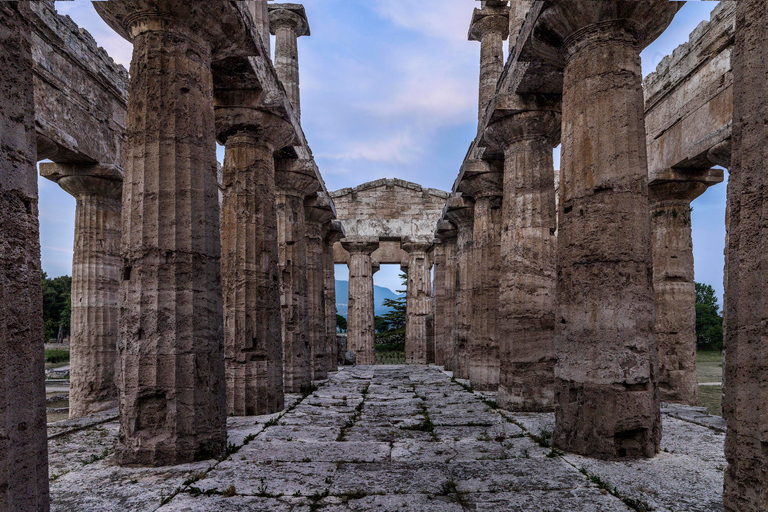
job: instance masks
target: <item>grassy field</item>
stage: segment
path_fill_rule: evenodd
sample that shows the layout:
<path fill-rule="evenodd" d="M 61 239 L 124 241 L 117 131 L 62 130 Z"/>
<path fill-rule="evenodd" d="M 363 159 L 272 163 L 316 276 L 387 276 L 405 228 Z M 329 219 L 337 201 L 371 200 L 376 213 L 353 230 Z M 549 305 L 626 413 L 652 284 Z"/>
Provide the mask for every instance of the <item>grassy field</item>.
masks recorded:
<path fill-rule="evenodd" d="M 697 371 L 699 383 L 703 383 L 722 382 L 722 356 L 721 352 L 701 351 L 697 353 Z M 699 406 L 707 407 L 708 413 L 719 416 L 722 415 L 722 385 L 713 385 L 711 386 L 699 386 Z"/>

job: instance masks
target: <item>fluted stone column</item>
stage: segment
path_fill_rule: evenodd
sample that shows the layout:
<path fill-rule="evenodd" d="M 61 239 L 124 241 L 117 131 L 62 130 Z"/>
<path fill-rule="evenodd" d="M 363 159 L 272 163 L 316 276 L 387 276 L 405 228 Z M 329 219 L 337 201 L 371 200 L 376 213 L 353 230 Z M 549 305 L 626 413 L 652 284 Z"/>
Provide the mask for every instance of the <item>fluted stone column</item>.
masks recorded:
<path fill-rule="evenodd" d="M 435 291 L 434 295 L 435 309 L 435 364 L 449 371 L 453 370 L 454 358 L 454 351 L 453 342 L 455 326 L 456 294 L 456 242 L 457 228 L 449 221 L 444 219 L 438 222 L 436 235 L 440 241 L 435 250 Z"/>
<path fill-rule="evenodd" d="M 658 360 L 653 329 L 654 315 L 651 243 L 651 218 L 648 204 L 647 167 L 640 51 L 665 29 L 681 5 L 665 0 L 639 2 L 561 2 L 549 4 L 536 21 L 548 27 L 548 44 L 559 45 L 565 62 L 562 105 L 561 208 L 557 247 L 556 369 L 555 374 L 556 427 L 552 438 L 556 446 L 569 451 L 602 458 L 651 457 L 658 451 L 661 433 L 657 380 Z"/>
<path fill-rule="evenodd" d="M 334 215 L 330 200 L 325 193 L 318 192 L 315 196 L 308 198 L 305 204 L 305 216 L 307 236 L 308 313 L 309 335 L 312 368 L 312 380 L 322 380 L 328 377 L 328 336 L 326 320 L 324 233 L 327 224 L 333 219 Z"/>
<path fill-rule="evenodd" d="M 474 199 L 472 285 L 471 306 L 471 333 L 469 351 L 469 379 L 473 387 L 482 390 L 496 390 L 499 382 L 499 345 L 498 338 L 500 237 L 501 227 L 501 197 L 503 192 L 502 173 L 495 170 L 487 162 L 478 161 L 474 169 L 466 169 L 460 189 Z"/>
<path fill-rule="evenodd" d="M 307 262 L 307 242 L 304 203 L 305 198 L 318 190 L 319 184 L 308 161 L 278 161 L 277 180 L 277 202 L 279 253 L 279 267 L 281 275 L 281 296 L 283 331 L 284 373 L 284 385 L 286 393 L 298 393 L 311 386 L 312 370 L 310 338 Z"/>
<path fill-rule="evenodd" d="M 298 50 L 297 41 L 298 37 L 310 35 L 310 30 L 305 10 L 301 4 L 269 4 L 269 15 L 270 32 L 276 36 L 275 45 L 274 65 L 278 76 L 285 89 L 297 119 L 301 117 Z"/>
<path fill-rule="evenodd" d="M 335 263 L 333 253 L 333 246 L 337 242 L 344 236 L 344 230 L 340 221 L 334 220 L 327 224 L 324 234 L 323 256 L 324 260 L 324 271 L 325 279 L 324 284 L 326 329 L 327 335 L 327 363 L 329 372 L 338 370 L 339 362 L 339 352 L 336 337 L 337 328 L 336 317 Z"/>
<path fill-rule="evenodd" d="M 217 95 L 216 116 L 218 139 L 225 147 L 222 187 L 223 198 L 221 218 L 222 273 L 224 316 L 225 368 L 228 414 L 237 416 L 271 414 L 284 407 L 282 333 L 279 282 L 275 171 L 274 153 L 292 141 L 294 130 L 287 121 L 267 113 L 243 108 L 233 98 L 249 97 L 253 92 L 234 95 Z"/>
<path fill-rule="evenodd" d="M 768 134 L 765 108 L 768 88 L 765 78 L 768 68 L 766 37 L 768 33 L 768 2 L 764 0 L 742 0 L 737 3 L 734 53 L 732 59 L 734 74 L 734 90 L 733 141 L 728 187 L 727 232 L 724 310 L 725 361 L 723 413 L 728 423 L 725 447 L 725 454 L 729 464 L 725 474 L 723 503 L 725 512 L 753 512 L 764 511 L 768 502 L 768 368 L 768 270 L 766 263 L 768 244 L 765 227 L 768 222 L 768 173 L 766 167 L 768 160 Z"/>
<path fill-rule="evenodd" d="M 457 228 L 456 251 L 456 286 L 455 325 L 453 339 L 454 356 L 453 373 L 456 378 L 469 379 L 469 373 L 471 337 L 473 333 L 472 300 L 474 278 L 473 237 L 474 213 L 474 201 L 468 197 L 464 197 L 460 192 L 451 194 L 447 202 L 446 216 Z"/>
<path fill-rule="evenodd" d="M 428 253 L 431 243 L 427 242 L 408 241 L 402 243 L 402 249 L 408 253 L 408 263 L 406 301 L 405 350 L 405 360 L 407 364 L 427 364 L 428 360 L 427 333 L 427 318 L 431 311 L 431 267 Z"/>
<path fill-rule="evenodd" d="M 117 406 L 117 392 L 115 372 L 117 366 L 118 306 L 118 293 L 120 281 L 120 229 L 122 202 L 123 173 L 121 169 L 111 166 L 40 164 L 41 175 L 56 182 L 67 192 L 76 198 L 76 205 L 71 303 L 70 374 L 69 417 L 78 418 Z"/>
<path fill-rule="evenodd" d="M 556 359 L 554 343 L 555 325 L 555 283 L 556 214 L 554 175 L 552 150 L 560 134 L 560 106 L 531 98 L 517 98 L 522 112 L 504 117 L 487 128 L 485 137 L 489 144 L 504 152 L 503 199 L 501 230 L 501 257 L 499 281 L 499 310 L 500 380 L 497 401 L 505 409 L 523 411 L 546 411 L 554 409 L 554 370 Z"/>
<path fill-rule="evenodd" d="M 510 10 L 506 1 L 491 0 L 483 2 L 483 9 L 474 9 L 473 16 L 468 35 L 469 41 L 481 41 L 479 102 L 479 124 L 482 124 L 486 109 L 494 95 L 498 81 L 504 67 L 504 55 L 503 42 L 509 34 L 509 16 Z"/>
<path fill-rule="evenodd" d="M 356 365 L 371 365 L 375 363 L 374 345 L 375 337 L 374 323 L 373 272 L 371 258 L 372 253 L 378 248 L 378 241 L 348 241 L 342 240 L 342 245 L 349 253 L 349 286 L 347 336 L 348 342 L 348 350 L 357 354 Z"/>
<path fill-rule="evenodd" d="M 691 225 L 691 202 L 705 192 L 709 186 L 722 180 L 722 171 L 713 170 L 713 178 L 708 184 L 705 180 L 693 181 L 671 181 L 656 183 L 649 187 L 652 219 L 653 271 L 656 311 L 655 329 L 659 361 L 659 391 L 661 401 L 697 405 L 698 383 L 696 368 L 696 325 L 693 247 Z"/>
<path fill-rule="evenodd" d="M 0 232 L 0 510 L 19 512 L 48 512 L 49 498 L 43 340 L 42 303 L 36 160 L 35 125 L 30 27 L 26 21 L 29 14 L 27 2 L 1 2 L 0 7 L 0 88 L 3 92 L 0 102 Z"/>
<path fill-rule="evenodd" d="M 220 274 L 220 240 L 212 61 L 239 52 L 257 52 L 235 5 L 221 0 L 206 2 L 127 0 L 119 2 L 97 2 L 95 8 L 113 29 L 134 43 L 129 92 L 122 226 L 122 275 L 118 348 L 122 365 L 118 382 L 120 397 L 120 431 L 116 458 L 119 464 L 167 465 L 185 463 L 222 453 L 226 446 L 226 395 L 224 378 L 222 301 Z"/>

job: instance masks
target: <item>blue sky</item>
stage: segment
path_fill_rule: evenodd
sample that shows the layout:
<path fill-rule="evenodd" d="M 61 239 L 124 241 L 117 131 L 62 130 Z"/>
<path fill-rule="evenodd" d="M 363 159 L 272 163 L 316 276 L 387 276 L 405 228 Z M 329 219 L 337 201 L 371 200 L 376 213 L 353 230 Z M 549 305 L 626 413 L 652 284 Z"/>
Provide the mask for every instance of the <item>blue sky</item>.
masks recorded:
<path fill-rule="evenodd" d="M 476 132 L 479 43 L 466 41 L 472 9 L 480 3 L 470 0 L 304 0 L 313 35 L 299 39 L 302 100 L 302 124 L 328 188 L 334 190 L 385 177 L 401 178 L 429 187 L 450 190 L 467 149 Z M 713 285 L 722 298 L 725 186 L 719 184 L 694 202 L 693 220 L 696 279 Z M 40 178 L 41 239 L 43 248 L 43 269 L 53 276 L 71 273 L 71 265 L 75 201 L 52 183 Z M 644 75 L 652 71 L 664 56 L 688 39 L 688 35 L 714 9 L 715 1 L 692 1 L 681 10 L 668 30 L 642 53 Z M 132 48 L 101 21 L 89 1 L 56 1 L 57 9 L 88 30 L 116 61 L 128 66 Z M 384 266 L 375 276 L 376 284 L 395 290 L 400 286 L 397 266 Z M 347 279 L 345 269 L 337 266 L 339 279 Z"/>

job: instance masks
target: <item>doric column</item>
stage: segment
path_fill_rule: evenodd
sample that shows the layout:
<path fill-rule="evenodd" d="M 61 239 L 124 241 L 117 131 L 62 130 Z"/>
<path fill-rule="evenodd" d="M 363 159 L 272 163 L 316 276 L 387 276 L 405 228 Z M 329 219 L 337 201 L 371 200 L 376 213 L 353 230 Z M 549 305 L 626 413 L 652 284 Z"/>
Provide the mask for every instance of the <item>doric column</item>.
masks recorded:
<path fill-rule="evenodd" d="M 99 2 L 94 6 L 110 26 L 133 43 L 129 91 L 122 226 L 122 275 L 118 348 L 122 364 L 118 381 L 120 400 L 120 431 L 116 460 L 121 464 L 167 465 L 185 463 L 222 453 L 226 446 L 226 395 L 224 377 L 222 307 L 220 272 L 220 236 L 212 62 L 242 51 L 254 56 L 257 51 L 236 5 L 222 0 L 201 2 L 129 0 L 118 2 Z"/>
<path fill-rule="evenodd" d="M 656 308 L 655 329 L 659 361 L 659 374 L 658 383 L 661 401 L 697 405 L 698 387 L 696 368 L 696 325 L 693 247 L 691 225 L 691 202 L 705 192 L 708 187 L 723 180 L 723 173 L 719 170 L 713 170 L 696 179 L 691 175 L 688 181 L 660 181 L 649 186 L 652 222 L 653 266 L 653 278 Z"/>
<path fill-rule="evenodd" d="M 319 192 L 305 201 L 305 216 L 307 236 L 308 313 L 309 335 L 312 369 L 312 380 L 322 380 L 328 377 L 328 336 L 326 320 L 325 289 L 325 273 L 324 232 L 335 215 L 329 198 L 324 192 Z"/>
<path fill-rule="evenodd" d="M 371 365 L 375 363 L 374 345 L 375 337 L 374 322 L 373 273 L 371 255 L 378 247 L 378 241 L 350 241 L 342 240 L 342 245 L 349 253 L 349 286 L 347 336 L 348 342 L 348 351 L 356 353 L 358 365 Z"/>
<path fill-rule="evenodd" d="M 535 98 L 509 98 L 518 103 L 519 111 L 494 122 L 486 129 L 485 138 L 493 148 L 504 153 L 503 198 L 501 230 L 501 247 L 499 283 L 499 309 L 500 381 L 497 401 L 502 408 L 521 411 L 546 411 L 554 408 L 554 370 L 556 359 L 554 344 L 555 314 L 555 276 L 556 216 L 554 174 L 552 150 L 560 134 L 560 103 L 549 104 Z"/>
<path fill-rule="evenodd" d="M 504 58 L 503 42 L 509 34 L 509 16 L 510 10 L 506 1 L 492 0 L 483 2 L 482 10 L 475 7 L 468 35 L 469 41 L 481 41 L 479 100 L 479 124 L 482 124 L 486 109 L 494 95 L 498 81 L 504 67 Z"/>
<path fill-rule="evenodd" d="M 328 372 L 338 370 L 340 356 L 336 339 L 337 326 L 336 319 L 335 260 L 334 262 L 333 248 L 334 244 L 344 237 L 344 230 L 341 222 L 337 220 L 327 223 L 324 235 L 324 241 L 323 250 L 325 283 L 324 287 L 325 301 L 325 312 L 327 339 L 327 355 Z"/>
<path fill-rule="evenodd" d="M 222 185 L 223 198 L 221 216 L 222 276 L 224 316 L 225 368 L 228 414 L 237 416 L 271 414 L 284 407 L 282 333 L 279 284 L 275 170 L 274 152 L 290 143 L 295 132 L 288 122 L 274 115 L 244 107 L 242 100 L 259 92 L 241 91 L 237 94 L 216 92 L 216 122 L 219 141 L 225 145 Z"/>
<path fill-rule="evenodd" d="M 681 4 L 664 0 L 640 2 L 562 2 L 548 4 L 536 22 L 547 29 L 547 43 L 560 50 L 565 63 L 562 105 L 561 208 L 557 247 L 556 371 L 555 376 L 556 425 L 553 437 L 555 445 L 568 451 L 596 457 L 651 457 L 658 451 L 661 433 L 657 380 L 658 360 L 653 329 L 654 303 L 652 280 L 651 223 L 648 201 L 647 170 L 640 51 L 668 26 Z"/>
<path fill-rule="evenodd" d="M 283 333 L 284 371 L 284 384 L 286 393 L 297 393 L 311 385 L 312 371 L 310 337 L 307 262 L 307 241 L 304 202 L 306 197 L 317 192 L 319 184 L 310 161 L 296 160 L 278 160 L 277 173 L 277 206 L 279 249 L 279 266 L 281 277 L 281 294 Z"/>
<path fill-rule="evenodd" d="M 431 311 L 431 272 L 430 260 L 427 254 L 431 246 L 431 242 L 407 241 L 402 243 L 402 249 L 408 253 L 408 261 L 406 303 L 405 348 L 405 360 L 407 364 L 426 364 L 428 360 L 427 335 L 427 318 Z"/>
<path fill-rule="evenodd" d="M 310 30 L 305 10 L 301 4 L 269 4 L 269 21 L 271 33 L 276 36 L 275 45 L 274 65 L 278 76 L 285 89 L 297 119 L 300 119 L 301 111 L 300 103 L 299 66 L 297 41 L 298 37 L 310 35 Z"/>
<path fill-rule="evenodd" d="M 438 222 L 436 234 L 441 243 L 437 244 L 435 250 L 435 291 L 434 295 L 435 311 L 435 364 L 449 371 L 453 370 L 454 358 L 454 351 L 453 342 L 455 326 L 456 292 L 456 239 L 457 231 L 456 226 L 448 220 L 444 219 Z"/>
<path fill-rule="evenodd" d="M 487 162 L 475 161 L 471 169 L 465 165 L 464 177 L 459 187 L 461 191 L 474 198 L 472 286 L 471 333 L 469 351 L 469 379 L 473 387 L 482 390 L 496 390 L 499 382 L 499 345 L 498 341 L 499 283 L 499 269 L 500 249 L 502 180 L 503 175 Z"/>
<path fill-rule="evenodd" d="M 49 499 L 43 341 L 42 303 L 36 160 L 35 122 L 30 28 L 26 20 L 29 14 L 27 2 L 1 2 L 0 9 L 0 88 L 4 93 L 0 105 L 0 236 L 0 510 L 19 512 L 48 512 Z"/>
<path fill-rule="evenodd" d="M 123 174 L 122 170 L 112 166 L 40 164 L 41 175 L 56 182 L 67 192 L 76 198 L 76 209 L 72 277 L 71 312 L 69 417 L 78 418 L 117 406 L 117 391 L 115 376 L 117 363 L 118 301 L 120 278 L 120 232 Z"/>
<path fill-rule="evenodd" d="M 768 362 L 768 269 L 766 263 L 768 240 L 765 227 L 768 223 L 768 144 L 767 113 L 765 108 L 768 89 L 765 77 L 768 72 L 768 48 L 765 43 L 768 32 L 768 2 L 764 0 L 742 0 L 737 2 L 735 40 L 733 57 L 734 87 L 733 141 L 728 190 L 725 290 L 724 305 L 725 361 L 723 413 L 728 423 L 725 452 L 729 464 L 725 474 L 723 501 L 725 512 L 753 512 L 764 511 L 768 502 Z"/>
<path fill-rule="evenodd" d="M 473 251 L 474 200 L 459 193 L 452 193 L 447 202 L 445 215 L 457 228 L 456 251 L 456 285 L 455 324 L 453 339 L 454 356 L 453 371 L 455 378 L 469 379 L 469 353 L 471 342 L 473 320 L 472 311 L 473 277 L 475 273 Z"/>

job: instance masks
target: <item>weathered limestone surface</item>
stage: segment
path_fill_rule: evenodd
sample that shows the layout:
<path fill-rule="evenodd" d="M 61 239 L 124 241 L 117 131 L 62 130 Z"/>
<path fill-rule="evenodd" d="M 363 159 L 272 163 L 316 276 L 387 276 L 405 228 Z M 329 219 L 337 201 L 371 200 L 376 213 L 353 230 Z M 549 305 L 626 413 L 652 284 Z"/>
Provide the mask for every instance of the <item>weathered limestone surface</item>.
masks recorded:
<path fill-rule="evenodd" d="M 229 441 L 238 451 L 221 461 L 209 461 L 162 469 L 114 467 L 110 454 L 97 451 L 95 463 L 70 463 L 52 485 L 53 511 L 68 512 L 72 510 L 189 512 L 199 510 L 305 512 L 316 510 L 351 512 L 400 510 L 409 512 L 514 511 L 526 512 L 557 511 L 628 512 L 648 503 L 647 509 L 716 512 L 722 508 L 723 434 L 664 414 L 664 452 L 649 460 L 610 462 L 569 455 L 563 456 L 540 444 L 553 432 L 553 414 L 515 414 L 490 410 L 480 394 L 469 393 L 436 368 L 409 366 L 345 368 L 283 414 L 229 419 Z M 114 438 L 116 423 L 107 423 L 65 434 L 54 441 L 54 459 L 64 461 L 82 458 L 76 451 L 87 442 L 107 447 Z M 619 498 L 598 487 L 593 480 L 619 492 Z M 432 430 L 418 428 L 430 420 Z M 636 503 L 632 508 L 621 502 Z"/>
<path fill-rule="evenodd" d="M 456 378 L 469 379 L 470 351 L 472 331 L 472 297 L 474 269 L 473 264 L 473 240 L 474 202 L 471 198 L 463 197 L 461 193 L 453 193 L 447 202 L 445 216 L 457 227 L 456 256 L 456 277 L 455 326 L 452 344 L 454 351 L 453 371 Z"/>
<path fill-rule="evenodd" d="M 756 512 L 765 509 L 768 498 L 768 346 L 766 340 L 766 299 L 768 276 L 765 265 L 766 243 L 766 158 L 767 122 L 765 107 L 768 97 L 766 82 L 766 36 L 768 32 L 768 3 L 764 0 L 745 0 L 738 3 L 736 9 L 736 39 L 733 58 L 734 86 L 734 101 L 733 150 L 728 189 L 727 233 L 724 322 L 726 359 L 724 381 L 725 386 L 724 415 L 728 423 L 725 452 L 729 464 L 725 475 L 724 510 L 731 512 Z"/>
<path fill-rule="evenodd" d="M 279 267 L 281 275 L 281 293 L 284 366 L 284 384 L 286 393 L 295 393 L 311 385 L 312 370 L 310 338 L 308 285 L 307 266 L 307 244 L 304 202 L 306 197 L 317 192 L 318 184 L 308 161 L 294 160 L 279 160 L 277 171 L 277 204 L 279 251 Z"/>
<path fill-rule="evenodd" d="M 336 334 L 337 330 L 336 317 L 335 267 L 333 250 L 334 244 L 344 236 L 344 229 L 340 221 L 334 220 L 328 223 L 324 232 L 323 249 L 324 281 L 326 336 L 327 347 L 326 352 L 327 371 L 337 371 L 340 362 L 340 357 L 343 358 L 343 353 L 340 354 L 336 340 Z"/>
<path fill-rule="evenodd" d="M 556 426 L 553 439 L 558 447 L 577 453 L 600 457 L 650 457 L 658 452 L 661 433 L 657 381 L 658 360 L 653 329 L 654 311 L 650 221 L 642 81 L 639 52 L 668 25 L 681 4 L 657 0 L 639 3 L 567 2 L 547 4 L 537 21 L 554 31 L 549 39 L 552 54 L 561 56 L 564 67 L 562 110 L 563 119 L 560 193 L 562 198 L 557 249 L 556 371 L 555 376 Z"/>
<path fill-rule="evenodd" d="M 530 411 L 545 411 L 554 408 L 554 369 L 556 358 L 554 343 L 556 274 L 555 270 L 556 226 L 554 173 L 552 151 L 560 132 L 560 107 L 557 102 L 535 97 L 510 97 L 508 107 L 512 114 L 501 118 L 488 127 L 484 136 L 490 146 L 504 153 L 503 200 L 501 226 L 501 266 L 499 276 L 499 311 L 498 316 L 500 357 L 499 406 L 513 410 Z"/>
<path fill-rule="evenodd" d="M 440 241 L 435 247 L 434 276 L 435 285 L 434 289 L 435 345 L 435 365 L 444 367 L 448 371 L 453 370 L 454 354 L 453 343 L 455 323 L 456 288 L 456 227 L 446 219 L 438 223 L 436 234 Z"/>
<path fill-rule="evenodd" d="M 326 280 L 325 272 L 324 237 L 325 226 L 333 219 L 334 214 L 330 199 L 323 193 L 319 193 L 306 200 L 305 207 L 307 238 L 308 311 L 309 335 L 312 371 L 312 380 L 321 380 L 327 378 L 328 370 L 329 344 L 327 340 L 328 332 L 326 320 L 325 290 Z"/>
<path fill-rule="evenodd" d="M 72 419 L 118 406 L 115 372 L 117 366 L 118 302 L 121 263 L 120 256 L 120 228 L 122 204 L 123 171 L 113 166 L 40 164 L 40 174 L 56 182 L 66 191 L 76 198 L 75 235 L 72 275 L 72 306 L 71 315 L 69 415 Z"/>
<path fill-rule="evenodd" d="M 222 452 L 226 444 L 226 399 L 224 378 L 219 213 L 213 94 L 212 61 L 243 52 L 256 54 L 251 33 L 237 5 L 221 1 L 201 3 L 137 1 L 99 2 L 95 7 L 109 25 L 133 43 L 125 167 L 120 330 L 118 344 L 122 365 L 119 378 L 121 425 L 117 456 L 118 463 L 161 465 L 183 463 Z"/>
<path fill-rule="evenodd" d="M 300 104 L 299 66 L 297 41 L 298 37 L 310 35 L 310 30 L 305 10 L 301 4 L 273 4 L 268 5 L 269 13 L 269 24 L 271 33 L 276 36 L 275 45 L 274 65 L 278 76 L 285 89 L 297 120 L 300 119 L 301 110 Z"/>
<path fill-rule="evenodd" d="M 27 2 L 3 2 L 0 7 L 0 88 L 2 95 L 0 102 L 0 509 L 15 512 L 36 512 L 49 510 L 48 499 L 45 394 L 44 390 L 42 304 L 36 168 L 36 153 L 32 80 L 32 60 L 29 23 L 23 18 L 28 8 Z"/>
<path fill-rule="evenodd" d="M 498 80 L 504 67 L 504 59 L 503 42 L 509 34 L 509 21 L 510 9 L 506 0 L 492 0 L 483 2 L 481 10 L 475 7 L 468 35 L 469 40 L 481 42 L 479 101 L 479 123 L 482 124 L 486 108 L 493 97 Z"/>
<path fill-rule="evenodd" d="M 221 217 L 222 275 L 225 347 L 224 351 L 228 414 L 237 416 L 273 413 L 283 408 L 283 356 L 278 259 L 278 244 L 274 153 L 292 140 L 293 130 L 289 124 L 273 115 L 244 109 L 217 98 L 216 115 L 218 138 L 226 147 L 222 185 L 223 198 Z"/>
<path fill-rule="evenodd" d="M 499 383 L 499 337 L 498 339 L 500 232 L 502 199 L 503 189 L 502 175 L 496 161 L 492 164 L 482 161 L 475 161 L 465 165 L 460 190 L 474 199 L 472 284 L 471 303 L 471 334 L 469 342 L 469 360 L 468 377 L 473 387 L 482 390 L 495 390 Z"/>
<path fill-rule="evenodd" d="M 655 329 L 659 360 L 659 373 L 658 384 L 661 401 L 697 405 L 698 381 L 696 370 L 696 322 L 693 249 L 691 225 L 691 202 L 710 186 L 723 181 L 723 172 L 718 170 L 707 171 L 679 176 L 679 180 L 659 181 L 649 186 L 652 221 L 653 271 L 656 312 Z"/>
<path fill-rule="evenodd" d="M 378 241 L 342 241 L 343 248 L 349 252 L 349 287 L 348 310 L 348 327 L 347 331 L 348 345 L 347 350 L 355 353 L 357 357 L 356 361 L 357 365 L 371 365 L 375 363 L 374 344 L 375 334 L 374 327 L 373 272 L 371 256 L 378 246 Z"/>
<path fill-rule="evenodd" d="M 431 261 L 428 253 L 431 243 L 425 242 L 409 241 L 402 244 L 403 249 L 408 253 L 407 282 L 407 297 L 405 339 L 405 358 L 407 364 L 426 364 L 434 361 L 429 361 L 427 322 L 428 317 L 431 313 Z"/>

